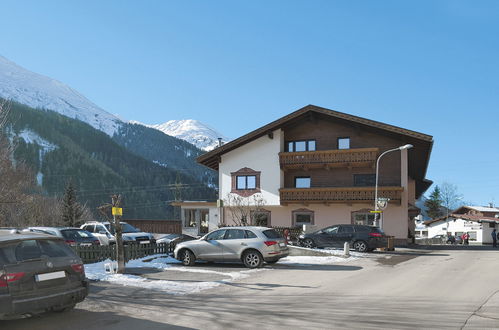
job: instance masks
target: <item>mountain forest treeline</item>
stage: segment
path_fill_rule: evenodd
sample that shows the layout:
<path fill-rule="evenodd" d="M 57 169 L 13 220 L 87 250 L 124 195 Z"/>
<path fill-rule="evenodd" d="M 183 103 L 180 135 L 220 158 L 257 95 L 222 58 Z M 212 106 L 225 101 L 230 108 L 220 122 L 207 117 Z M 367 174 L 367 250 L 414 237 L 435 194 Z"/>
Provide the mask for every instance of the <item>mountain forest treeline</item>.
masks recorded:
<path fill-rule="evenodd" d="M 147 131 L 152 129 L 128 124 L 117 134 L 113 138 L 83 122 L 63 116 L 55 112 L 35 109 L 11 101 L 4 132 L 13 146 L 14 161 L 25 163 L 35 175 L 42 192 L 45 196 L 61 198 L 69 181 L 72 182 L 79 202 L 89 208 L 98 217 L 97 207 L 110 202 L 110 196 L 115 193 L 123 195 L 123 219 L 173 219 L 173 209 L 169 204 L 175 197 L 187 200 L 212 200 L 216 198 L 216 190 L 207 184 L 215 181 L 216 175 L 211 171 L 203 169 L 195 162 L 197 148 L 185 142 L 158 132 L 166 137 Z M 170 149 L 178 152 L 162 158 L 165 162 L 152 163 L 153 154 Z M 147 151 L 146 141 L 152 149 L 156 143 L 165 144 L 151 151 Z M 139 137 L 144 147 L 141 152 L 140 141 L 134 140 L 134 136 Z M 140 156 L 149 153 L 149 160 Z M 127 150 L 126 145 L 131 145 L 133 150 Z"/>

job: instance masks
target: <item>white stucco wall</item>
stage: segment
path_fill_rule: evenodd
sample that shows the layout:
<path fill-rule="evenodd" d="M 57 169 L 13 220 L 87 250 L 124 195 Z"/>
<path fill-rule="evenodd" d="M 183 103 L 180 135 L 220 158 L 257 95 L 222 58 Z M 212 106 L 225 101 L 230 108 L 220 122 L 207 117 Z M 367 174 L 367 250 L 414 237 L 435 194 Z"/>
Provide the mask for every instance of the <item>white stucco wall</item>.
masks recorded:
<path fill-rule="evenodd" d="M 479 243 L 492 243 L 492 238 L 491 234 L 494 228 L 489 227 L 489 223 L 481 223 L 468 221 L 461 219 L 456 219 L 455 222 L 452 218 L 449 222 L 439 222 L 428 226 L 428 237 L 433 237 L 440 234 L 445 235 L 449 232 L 454 236 L 456 232 L 460 233 L 467 232 L 476 232 L 477 239 L 476 242 Z"/>
<path fill-rule="evenodd" d="M 279 154 L 283 149 L 283 132 L 279 129 L 274 131 L 272 139 L 265 135 L 223 155 L 219 167 L 219 176 L 220 198 L 226 200 L 231 190 L 231 173 L 247 167 L 253 170 L 261 172 L 260 183 L 261 181 L 261 193 L 266 205 L 279 205 L 279 189 L 282 185 L 283 179 L 283 175 L 279 163 Z"/>

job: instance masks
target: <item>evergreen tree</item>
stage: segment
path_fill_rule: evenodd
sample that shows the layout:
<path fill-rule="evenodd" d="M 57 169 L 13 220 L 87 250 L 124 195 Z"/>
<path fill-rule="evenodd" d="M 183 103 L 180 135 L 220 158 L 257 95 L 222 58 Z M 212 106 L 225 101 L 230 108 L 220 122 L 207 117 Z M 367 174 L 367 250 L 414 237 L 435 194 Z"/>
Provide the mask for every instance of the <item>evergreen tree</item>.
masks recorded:
<path fill-rule="evenodd" d="M 439 186 L 435 186 L 434 190 L 433 191 L 425 202 L 424 205 L 428 208 L 427 212 L 428 216 L 432 218 L 432 219 L 437 218 L 443 215 L 442 208 L 442 199 Z"/>
<path fill-rule="evenodd" d="M 78 203 L 77 199 L 76 192 L 73 185 L 71 179 L 67 184 L 63 198 L 62 205 L 62 217 L 64 222 L 68 226 L 72 227 L 80 225 L 80 220 L 83 215 L 84 211 L 84 207 Z"/>

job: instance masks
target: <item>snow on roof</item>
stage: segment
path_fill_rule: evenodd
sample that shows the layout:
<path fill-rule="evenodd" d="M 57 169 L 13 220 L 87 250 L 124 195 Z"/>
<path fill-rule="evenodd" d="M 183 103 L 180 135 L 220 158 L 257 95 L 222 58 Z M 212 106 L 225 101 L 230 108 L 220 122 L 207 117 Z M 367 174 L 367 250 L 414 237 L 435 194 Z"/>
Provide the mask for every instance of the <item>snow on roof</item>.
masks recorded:
<path fill-rule="evenodd" d="M 468 208 L 481 212 L 499 212 L 499 208 L 492 207 L 474 206 L 465 206 Z"/>

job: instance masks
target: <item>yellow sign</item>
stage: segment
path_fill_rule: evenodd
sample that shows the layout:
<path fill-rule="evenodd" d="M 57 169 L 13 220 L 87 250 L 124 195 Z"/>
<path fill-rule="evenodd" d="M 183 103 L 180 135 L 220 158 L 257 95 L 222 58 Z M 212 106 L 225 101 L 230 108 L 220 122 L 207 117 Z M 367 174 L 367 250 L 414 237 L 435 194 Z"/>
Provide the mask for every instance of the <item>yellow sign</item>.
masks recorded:
<path fill-rule="evenodd" d="M 380 210 L 370 210 L 370 213 L 382 213 L 382 211 Z"/>
<path fill-rule="evenodd" d="M 114 207 L 112 207 L 112 215 L 115 215 L 122 216 L 122 208 Z"/>

